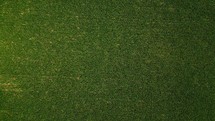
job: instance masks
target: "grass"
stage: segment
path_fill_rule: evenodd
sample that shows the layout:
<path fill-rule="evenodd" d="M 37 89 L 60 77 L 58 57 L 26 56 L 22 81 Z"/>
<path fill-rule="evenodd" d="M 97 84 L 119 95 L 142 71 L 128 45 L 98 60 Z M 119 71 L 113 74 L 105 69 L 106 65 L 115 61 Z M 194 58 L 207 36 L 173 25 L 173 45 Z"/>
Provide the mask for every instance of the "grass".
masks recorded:
<path fill-rule="evenodd" d="M 1 86 L 0 101 L 1 105 L 0 110 L 0 120 L 9 121 L 13 121 L 17 120 L 24 121 L 68 121 L 72 120 L 77 121 L 95 121 L 99 120 L 116 121 L 194 121 L 198 120 L 203 121 L 210 121 L 215 120 L 214 113 L 215 106 L 214 103 L 214 78 L 215 72 L 214 65 L 215 58 L 214 53 L 215 39 L 214 28 L 214 3 L 212 0 L 206 1 L 186 2 L 176 1 L 172 2 L 160 0 L 150 1 L 146 1 L 136 0 L 132 1 L 124 0 L 100 1 L 94 0 L 90 2 L 85 0 L 62 1 L 54 0 L 20 1 L 4 0 L 0 2 L 0 82 Z"/>

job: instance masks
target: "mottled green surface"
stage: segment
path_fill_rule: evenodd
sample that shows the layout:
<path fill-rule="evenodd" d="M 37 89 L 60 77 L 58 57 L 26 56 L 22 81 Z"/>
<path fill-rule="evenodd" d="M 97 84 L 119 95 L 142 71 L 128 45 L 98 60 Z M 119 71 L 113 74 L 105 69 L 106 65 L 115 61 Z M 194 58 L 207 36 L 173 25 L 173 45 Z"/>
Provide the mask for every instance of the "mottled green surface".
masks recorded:
<path fill-rule="evenodd" d="M 215 121 L 215 21 L 215 0 L 113 0 L 0 0 L 0 87 L 2 91 L 0 94 L 0 120 L 5 121 Z"/>

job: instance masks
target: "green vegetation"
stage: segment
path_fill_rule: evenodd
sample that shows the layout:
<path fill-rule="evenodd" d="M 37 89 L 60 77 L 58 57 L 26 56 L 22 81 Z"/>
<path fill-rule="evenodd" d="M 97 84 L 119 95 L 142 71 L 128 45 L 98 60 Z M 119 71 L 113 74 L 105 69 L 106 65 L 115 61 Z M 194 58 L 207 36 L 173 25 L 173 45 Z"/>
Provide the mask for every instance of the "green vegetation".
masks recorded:
<path fill-rule="evenodd" d="M 0 111 L 2 109 L 3 99 L 3 93 L 0 89 Z"/>
<path fill-rule="evenodd" d="M 186 2 L 182 2 L 179 0 L 154 0 L 152 1 L 142 0 L 27 0 L 0 0 L 0 87 L 2 91 L 0 94 L 0 120 L 7 121 L 103 121 L 211 121 L 215 120 L 215 56 L 214 52 L 215 42 L 215 12 L 215 4 L 214 0 L 202 0 Z"/>

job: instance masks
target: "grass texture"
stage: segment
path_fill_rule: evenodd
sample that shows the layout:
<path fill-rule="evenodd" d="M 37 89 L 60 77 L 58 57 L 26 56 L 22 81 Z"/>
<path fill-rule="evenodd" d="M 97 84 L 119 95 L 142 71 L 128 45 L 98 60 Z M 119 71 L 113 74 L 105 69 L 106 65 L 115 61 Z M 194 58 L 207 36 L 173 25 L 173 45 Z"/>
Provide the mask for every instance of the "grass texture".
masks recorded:
<path fill-rule="evenodd" d="M 215 121 L 215 116 L 215 39 L 215 4 L 214 0 L 192 0 L 188 1 L 180 0 L 0 0 L 0 90 L 0 120 L 5 121 Z"/>

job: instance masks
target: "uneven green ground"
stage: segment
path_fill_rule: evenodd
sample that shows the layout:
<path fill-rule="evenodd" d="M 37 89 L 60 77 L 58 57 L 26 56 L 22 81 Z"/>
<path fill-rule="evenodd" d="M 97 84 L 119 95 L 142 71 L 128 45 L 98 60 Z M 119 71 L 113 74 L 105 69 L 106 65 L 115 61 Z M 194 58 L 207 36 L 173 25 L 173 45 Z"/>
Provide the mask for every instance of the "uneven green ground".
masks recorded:
<path fill-rule="evenodd" d="M 0 120 L 5 121 L 215 121 L 215 11 L 215 0 L 189 0 L 183 2 L 180 0 L 0 0 L 0 7 Z"/>

